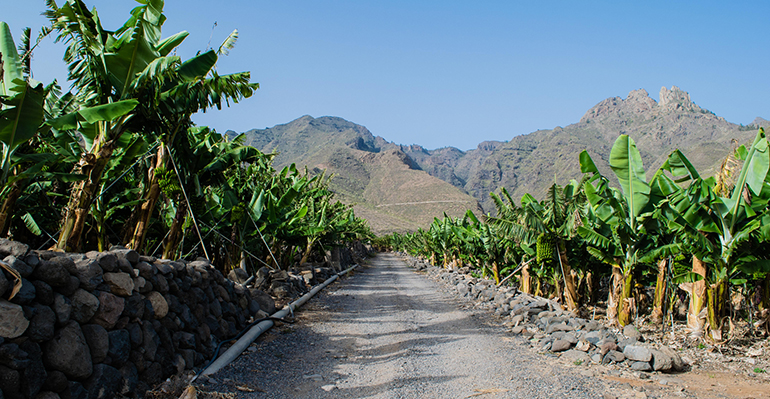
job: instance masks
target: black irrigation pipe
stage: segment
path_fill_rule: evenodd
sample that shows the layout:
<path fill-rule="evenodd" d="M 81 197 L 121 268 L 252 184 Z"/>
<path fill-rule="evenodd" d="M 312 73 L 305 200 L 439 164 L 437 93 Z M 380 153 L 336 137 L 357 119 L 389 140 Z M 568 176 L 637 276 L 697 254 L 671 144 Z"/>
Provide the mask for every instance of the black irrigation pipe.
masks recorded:
<path fill-rule="evenodd" d="M 201 370 L 202 371 L 208 368 L 216 361 L 222 346 L 225 344 L 239 339 L 254 326 L 264 321 L 269 320 L 275 322 L 280 322 L 292 324 L 294 323 L 294 321 L 290 321 L 283 318 L 277 318 L 270 316 L 258 319 L 252 322 L 248 325 L 239 333 L 234 337 L 223 341 L 218 344 L 212 358 Z M 195 375 L 197 379 L 197 375 L 201 373 L 200 372 Z"/>
<path fill-rule="evenodd" d="M 284 321 L 283 319 L 288 315 L 293 313 L 295 309 L 301 306 L 321 290 L 341 276 L 359 266 L 356 264 L 341 272 L 334 275 L 321 284 L 316 286 L 309 292 L 285 307 L 281 310 L 276 312 L 265 320 L 261 321 L 247 330 L 245 329 L 240 338 L 221 356 L 211 363 L 202 371 L 195 376 L 190 382 L 194 381 L 201 375 L 210 375 L 215 373 L 233 361 L 261 334 L 271 328 L 274 324 L 274 320 Z"/>

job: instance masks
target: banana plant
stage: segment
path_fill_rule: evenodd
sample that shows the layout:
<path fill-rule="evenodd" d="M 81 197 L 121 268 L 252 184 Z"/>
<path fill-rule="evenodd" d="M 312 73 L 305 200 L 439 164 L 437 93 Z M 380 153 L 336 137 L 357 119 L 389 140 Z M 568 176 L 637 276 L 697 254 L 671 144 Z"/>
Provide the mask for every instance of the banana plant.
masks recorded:
<path fill-rule="evenodd" d="M 261 188 L 250 183 L 265 181 L 271 170 L 269 162 L 272 157 L 261 153 L 254 148 L 243 145 L 243 135 L 229 140 L 207 127 L 193 127 L 177 137 L 178 141 L 169 155 L 169 167 L 154 172 L 159 176 L 159 186 L 167 201 L 166 208 L 169 214 L 167 218 L 169 233 L 164 240 L 163 258 L 172 259 L 179 251 L 185 226 L 198 230 L 192 236 L 198 236 L 199 227 L 194 221 L 195 217 L 206 220 L 211 229 L 219 228 L 218 222 L 229 217 L 229 222 L 222 229 L 231 228 L 231 236 L 235 233 L 234 245 L 238 246 L 241 241 L 239 230 L 248 218 L 244 211 L 255 214 L 256 195 Z M 230 249 L 231 257 L 241 251 Z"/>
<path fill-rule="evenodd" d="M 2 142 L 2 170 L 0 180 L 0 196 L 3 200 L 0 209 L 0 235 L 5 236 L 9 233 L 12 218 L 17 208 L 17 201 L 23 197 L 23 191 L 34 182 L 38 184 L 57 179 L 67 182 L 77 181 L 80 175 L 65 172 L 66 166 L 60 167 L 62 162 L 72 164 L 77 160 L 69 150 L 80 147 L 76 141 L 66 148 L 58 147 L 61 136 L 51 130 L 48 121 L 73 111 L 70 101 L 71 95 L 62 95 L 56 81 L 44 87 L 41 83 L 31 79 L 31 55 L 33 47 L 30 39 L 31 29 L 25 29 L 21 44 L 16 51 L 9 27 L 5 22 L 0 22 L 0 63 L 2 72 L 0 82 L 0 142 Z M 37 236 L 41 231 L 32 214 L 22 212 L 24 223 Z M 51 31 L 44 28 L 39 40 Z"/>
<path fill-rule="evenodd" d="M 346 241 L 350 241 L 368 238 L 371 234 L 368 230 L 368 225 L 355 217 L 351 207 L 338 201 L 333 202 L 334 193 L 328 189 L 330 178 L 325 178 L 325 173 L 321 173 L 311 187 L 303 196 L 302 202 L 308 207 L 308 212 L 301 222 L 299 230 L 305 238 L 307 243 L 299 264 L 304 264 L 311 254 L 315 244 L 319 243 L 323 247 L 339 245 Z"/>
<path fill-rule="evenodd" d="M 284 168 L 271 179 L 264 190 L 260 192 L 257 201 L 257 208 L 262 210 L 255 219 L 260 231 L 264 234 L 269 233 L 272 237 L 272 253 L 283 253 L 283 259 L 274 259 L 280 263 L 274 266 L 278 268 L 288 267 L 288 258 L 293 252 L 294 248 L 303 241 L 301 231 L 301 221 L 308 213 L 308 206 L 297 200 L 318 177 L 310 178 L 306 175 L 302 176 L 294 164 Z M 281 251 L 281 247 L 285 248 Z"/>
<path fill-rule="evenodd" d="M 553 242 L 553 252 L 541 257 L 556 266 L 556 275 L 560 275 L 565 287 L 564 297 L 568 308 L 573 311 L 579 307 L 579 301 L 574 276 L 568 254 L 568 243 L 577 236 L 577 228 L 585 212 L 585 197 L 582 183 L 574 180 L 564 187 L 554 184 L 549 189 L 545 200 L 541 202 L 537 201 L 532 195 L 526 194 L 522 197 L 520 219 L 512 220 L 499 216 L 490 218 L 490 222 L 507 229 L 510 235 L 518 238 L 522 241 L 532 242 L 535 238 L 542 235 L 547 242 Z M 558 288 L 558 279 L 555 284 Z"/>
<path fill-rule="evenodd" d="M 705 296 L 707 312 L 708 334 L 714 341 L 722 341 L 723 320 L 725 316 L 729 293 L 729 283 L 737 278 L 741 272 L 749 274 L 770 271 L 770 262 L 753 254 L 757 239 L 763 242 L 770 238 L 770 230 L 764 222 L 770 221 L 768 206 L 770 199 L 770 180 L 767 175 L 770 168 L 770 149 L 764 130 L 760 128 L 749 148 L 742 146 L 736 150 L 737 158 L 743 162 L 739 175 L 732 185 L 713 178 L 703 179 L 698 176 L 692 176 L 688 188 L 672 198 L 671 203 L 681 216 L 668 224 L 670 228 L 687 238 L 688 249 L 695 255 L 694 271 L 696 266 L 705 283 Z M 690 326 L 697 335 L 701 326 L 694 319 Z"/>
<path fill-rule="evenodd" d="M 132 127 L 130 123 L 135 115 L 134 110 L 140 102 L 133 96 L 128 83 L 152 61 L 159 56 L 154 41 L 159 40 L 160 26 L 164 20 L 157 7 L 159 1 L 152 1 L 134 9 L 132 17 L 123 28 L 115 32 L 110 32 L 103 29 L 97 14 L 88 10 L 81 0 L 69 0 L 60 8 L 52 1 L 48 1 L 49 10 L 45 13 L 58 33 L 58 39 L 69 43 L 64 62 L 69 62 L 69 79 L 73 81 L 77 99 L 82 109 L 72 114 L 54 121 L 53 126 L 58 129 L 76 129 L 83 135 L 87 151 L 78 166 L 78 170 L 89 177 L 77 184 L 72 191 L 69 203 L 64 213 L 62 228 L 57 247 L 66 250 L 79 250 L 88 212 L 98 193 L 105 167 L 116 148 L 119 138 Z M 133 29 L 128 28 L 131 21 L 134 25 Z"/>
<path fill-rule="evenodd" d="M 139 1 L 140 5 L 132 10 L 129 19 L 114 33 L 104 29 L 96 12 L 89 11 L 81 0 L 69 0 L 60 8 L 53 1 L 49 1 L 47 15 L 58 34 L 58 39 L 69 44 L 64 60 L 69 63 L 69 79 L 73 81 L 77 99 L 82 106 L 108 113 L 118 107 L 130 107 L 121 114 L 89 121 L 76 127 L 86 139 L 87 156 L 83 158 L 78 168 L 89 176 L 72 191 L 71 201 L 64 213 L 60 238 L 57 247 L 72 250 L 79 248 L 87 213 L 97 194 L 106 164 L 113 153 L 121 136 L 128 131 L 141 132 L 162 141 L 157 162 L 165 165 L 168 155 L 168 146 L 177 132 L 190 126 L 189 115 L 212 106 L 221 107 L 222 102 L 249 96 L 256 86 L 248 82 L 249 73 L 242 73 L 231 76 L 220 76 L 211 71 L 218 54 L 213 50 L 202 53 L 185 62 L 171 53 L 188 35 L 184 31 L 161 40 L 161 28 L 166 19 L 163 12 L 164 0 Z M 151 180 L 152 194 L 148 194 L 140 216 L 135 218 L 140 226 L 135 230 L 131 241 L 134 246 L 140 246 L 159 191 Z M 82 110 L 77 113 L 85 117 Z"/>
<path fill-rule="evenodd" d="M 584 184 L 586 196 L 591 206 L 583 220 L 583 225 L 576 229 L 589 246 L 589 252 L 601 261 L 611 265 L 613 278 L 607 308 L 608 319 L 623 326 L 631 323 L 636 307 L 632 293 L 634 274 L 637 268 L 656 248 L 652 246 L 651 236 L 659 231 L 659 219 L 655 217 L 656 206 L 665 195 L 657 189 L 662 186 L 656 180 L 651 184 L 647 182 L 641 156 L 633 140 L 627 135 L 620 135 L 611 150 L 609 163 L 621 186 L 621 190 L 611 187 L 608 180 L 600 175 L 593 161 L 585 151 L 580 155 L 581 171 L 591 176 Z M 664 250 L 672 250 L 672 246 L 665 246 Z M 656 174 L 658 178 L 665 179 L 662 174 Z"/>
<path fill-rule="evenodd" d="M 0 21 L 0 64 L 2 72 L 0 76 L 0 143 L 2 143 L 2 161 L 0 183 L 2 189 L 3 205 L 0 211 L 0 229 L 1 233 L 7 233 L 11 214 L 17 200 L 22 193 L 25 177 L 17 176 L 9 182 L 9 174 L 14 154 L 19 147 L 37 135 L 43 120 L 45 90 L 42 83 L 24 77 L 24 67 L 21 61 L 7 23 Z"/>
<path fill-rule="evenodd" d="M 237 35 L 237 29 L 227 38 L 218 51 L 211 50 L 200 54 L 184 62 L 177 57 L 156 58 L 131 84 L 143 94 L 143 103 L 147 104 L 142 109 L 142 115 L 147 127 L 145 131 L 153 131 L 159 142 L 154 167 L 150 169 L 150 178 L 145 187 L 144 200 L 135 210 L 136 225 L 130 237 L 126 239 L 128 247 L 139 250 L 143 247 L 148 228 L 161 192 L 159 182 L 161 177 L 156 175 L 154 171 L 165 171 L 168 167 L 170 149 L 175 145 L 177 134 L 192 125 L 191 117 L 195 112 L 204 111 L 213 106 L 220 108 L 223 101 L 237 103 L 240 99 L 250 97 L 259 84 L 249 82 L 250 74 L 246 72 L 229 75 L 217 75 L 215 69 L 218 56 L 234 46 Z M 159 43 L 164 46 L 163 52 L 167 51 L 169 46 Z"/>
<path fill-rule="evenodd" d="M 532 268 L 532 264 L 536 257 L 536 252 L 532 247 L 536 244 L 537 236 L 534 238 L 530 235 L 517 235 L 511 236 L 501 231 L 500 234 L 502 238 L 516 244 L 515 248 L 521 249 L 522 254 L 521 259 L 521 274 L 519 280 L 519 290 L 528 294 L 534 294 L 533 288 L 541 287 L 538 278 L 539 274 Z M 501 220 L 516 221 L 522 219 L 524 210 L 516 205 L 509 193 L 504 187 L 501 187 L 501 191 L 500 195 L 493 192 L 490 195 L 496 207 L 496 219 Z M 490 221 L 488 218 L 488 222 L 497 223 L 494 219 Z"/>
<path fill-rule="evenodd" d="M 655 174 L 651 180 L 651 199 L 658 205 L 654 214 L 660 223 L 657 230 L 657 234 L 650 236 L 654 242 L 653 246 L 659 250 L 650 252 L 642 259 L 651 263 L 657 263 L 657 275 L 651 317 L 653 323 L 662 323 L 666 308 L 664 304 L 667 297 L 667 292 L 671 292 L 670 283 L 674 277 L 670 273 L 674 257 L 681 256 L 685 250 L 679 235 L 667 226 L 669 221 L 677 217 L 677 212 L 669 206 L 669 199 L 682 193 L 683 189 L 680 185 L 692 179 L 696 179 L 700 177 L 698 172 L 680 150 L 674 150 Z M 696 286 L 703 284 L 692 280 L 687 287 L 691 293 L 691 306 L 700 309 L 694 292 L 698 291 Z"/>
<path fill-rule="evenodd" d="M 24 69 L 7 23 L 0 21 L 0 65 L 2 65 L 2 72 L 0 82 L 0 143 L 2 143 L 2 175 L 0 179 L 0 185 L 6 185 L 11 164 L 11 157 L 18 147 L 36 135 L 43 121 L 43 110 L 45 95 L 45 90 L 42 83 L 23 76 Z"/>

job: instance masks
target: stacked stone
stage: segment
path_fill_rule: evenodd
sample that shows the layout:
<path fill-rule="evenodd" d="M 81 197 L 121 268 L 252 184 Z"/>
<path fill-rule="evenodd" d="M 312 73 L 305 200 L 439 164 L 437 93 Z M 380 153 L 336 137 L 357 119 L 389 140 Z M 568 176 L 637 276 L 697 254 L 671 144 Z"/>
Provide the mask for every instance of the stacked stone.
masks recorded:
<path fill-rule="evenodd" d="M 644 342 L 643 336 L 633 325 L 625 326 L 622 331 L 614 331 L 598 321 L 580 318 L 565 310 L 558 302 L 522 293 L 511 287 L 499 287 L 491 280 L 476 278 L 470 274 L 470 269 L 450 267 L 444 268 L 435 267 L 418 258 L 406 257 L 407 264 L 441 282 L 459 296 L 475 302 L 480 307 L 488 309 L 497 316 L 506 319 L 511 328 L 512 333 L 527 338 L 532 346 L 542 351 L 557 353 L 574 364 L 612 364 L 638 371 L 653 371 L 670 372 L 683 370 L 686 366 L 676 351 L 666 346 L 657 346 Z"/>
<path fill-rule="evenodd" d="M 327 267 L 315 268 L 303 272 L 299 275 L 292 272 L 281 270 L 271 270 L 266 267 L 263 267 L 258 270 L 254 279 L 250 284 L 259 290 L 267 293 L 271 296 L 281 299 L 287 299 L 296 298 L 304 294 L 309 291 L 308 287 L 324 281 L 327 278 L 334 274 L 333 269 Z M 242 269 L 235 269 L 229 273 L 228 279 L 241 283 L 248 281 L 249 275 Z"/>
<path fill-rule="evenodd" d="M 28 245 L 0 239 L 0 257 L 23 277 L 21 290 L 8 302 L 15 278 L 9 273 L 0 273 L 0 399 L 43 398 L 108 398 L 117 394 L 135 396 L 174 374 L 203 365 L 212 355 L 218 342 L 236 335 L 254 315 L 266 316 L 276 310 L 271 296 L 257 289 L 248 289 L 227 279 L 206 260 L 186 261 L 166 261 L 140 255 L 135 251 L 116 246 L 109 251 L 77 254 L 29 250 Z"/>

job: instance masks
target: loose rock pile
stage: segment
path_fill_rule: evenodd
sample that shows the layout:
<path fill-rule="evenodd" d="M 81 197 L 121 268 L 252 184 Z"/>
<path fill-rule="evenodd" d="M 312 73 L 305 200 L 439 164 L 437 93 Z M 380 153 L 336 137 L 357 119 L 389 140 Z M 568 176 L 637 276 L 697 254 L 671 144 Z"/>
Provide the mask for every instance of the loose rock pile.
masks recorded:
<path fill-rule="evenodd" d="M 304 294 L 309 291 L 308 287 L 313 286 L 324 281 L 333 275 L 337 273 L 332 267 L 318 267 L 311 265 L 308 270 L 304 270 L 298 273 L 281 270 L 271 270 L 266 267 L 262 267 L 257 271 L 255 279 L 248 284 L 255 287 L 261 291 L 267 293 L 276 298 L 281 299 L 296 298 Z M 234 269 L 228 275 L 229 279 L 244 285 L 250 276 L 242 269 Z"/>
<path fill-rule="evenodd" d="M 527 338 L 533 347 L 540 350 L 555 353 L 575 364 L 612 364 L 638 371 L 655 371 L 668 372 L 684 370 L 687 366 L 677 352 L 666 346 L 656 346 L 644 342 L 644 336 L 632 325 L 625 326 L 622 331 L 613 330 L 598 321 L 581 318 L 566 310 L 557 302 L 543 298 L 522 293 L 510 287 L 497 287 L 494 281 L 472 277 L 468 268 L 455 269 L 434 267 L 417 258 L 407 257 L 407 263 L 417 270 L 426 272 L 432 278 L 441 282 L 460 296 L 476 302 L 478 306 L 488 309 L 496 315 L 507 320 L 513 334 Z"/>
<path fill-rule="evenodd" d="M 43 398 L 106 398 L 118 394 L 137 396 L 169 376 L 203 364 L 213 353 L 218 342 L 236 335 L 253 316 L 262 317 L 275 311 L 274 299 L 260 289 L 249 289 L 227 279 L 206 260 L 188 262 L 158 260 L 121 247 L 114 247 L 109 252 L 78 254 L 30 250 L 26 244 L 0 239 L 0 258 L 23 277 L 21 290 L 8 302 L 15 278 L 9 272 L 0 273 L 0 399 Z"/>

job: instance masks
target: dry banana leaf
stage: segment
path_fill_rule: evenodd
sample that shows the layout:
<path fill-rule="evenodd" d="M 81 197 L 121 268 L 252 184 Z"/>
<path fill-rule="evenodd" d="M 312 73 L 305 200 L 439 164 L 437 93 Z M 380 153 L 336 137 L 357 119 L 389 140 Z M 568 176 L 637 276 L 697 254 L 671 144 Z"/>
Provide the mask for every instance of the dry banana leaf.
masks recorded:
<path fill-rule="evenodd" d="M 196 399 L 197 397 L 197 393 L 196 388 L 192 386 L 188 386 L 179 398 L 180 399 Z"/>
<path fill-rule="evenodd" d="M 0 261 L 0 267 L 4 268 L 9 273 L 14 276 L 16 280 L 14 286 L 8 299 L 9 300 L 13 299 L 20 290 L 22 286 L 22 278 L 18 271 L 17 271 L 4 262 Z"/>

